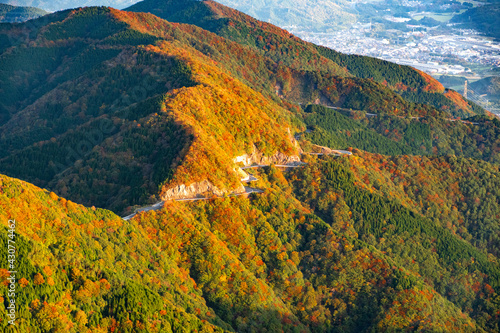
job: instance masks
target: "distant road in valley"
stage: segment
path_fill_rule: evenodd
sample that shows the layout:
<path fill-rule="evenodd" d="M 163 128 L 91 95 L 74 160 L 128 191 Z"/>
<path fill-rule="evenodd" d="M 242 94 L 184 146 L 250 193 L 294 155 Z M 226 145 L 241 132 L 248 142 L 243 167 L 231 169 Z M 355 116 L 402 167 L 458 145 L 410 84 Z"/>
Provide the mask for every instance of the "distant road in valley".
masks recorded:
<path fill-rule="evenodd" d="M 325 107 L 329 109 L 333 109 L 338 110 L 350 112 L 365 112 L 367 117 L 377 117 L 378 115 L 379 114 L 369 113 L 368 112 L 361 110 L 355 110 L 342 108 L 329 106 L 323 105 Z M 476 122 L 472 122 L 464 120 L 460 120 L 460 121 L 465 124 L 478 125 L 480 124 Z M 396 116 L 400 118 L 419 119 L 426 118 L 424 117 L 410 117 Z M 456 121 L 460 119 L 457 119 L 447 118 L 446 121 Z M 496 115 L 499 116 L 500 118 L 500 115 Z"/>

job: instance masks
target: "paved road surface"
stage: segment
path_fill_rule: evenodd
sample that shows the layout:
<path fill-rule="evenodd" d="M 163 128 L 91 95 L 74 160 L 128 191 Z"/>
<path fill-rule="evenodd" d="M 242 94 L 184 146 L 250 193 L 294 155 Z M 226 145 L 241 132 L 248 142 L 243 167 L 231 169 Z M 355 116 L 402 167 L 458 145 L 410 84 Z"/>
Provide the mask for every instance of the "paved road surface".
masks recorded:
<path fill-rule="evenodd" d="M 258 180 L 258 178 L 257 178 L 251 174 L 248 174 L 248 178 L 241 179 L 242 182 L 246 183 L 253 182 Z"/>
<path fill-rule="evenodd" d="M 164 203 L 165 202 L 161 201 L 151 206 L 141 208 L 136 211 L 136 212 L 125 217 L 122 218 L 125 220 L 129 220 L 131 219 L 139 213 L 142 212 L 150 211 L 154 210 L 158 210 L 162 208 Z M 229 197 L 233 197 L 254 193 L 264 193 L 265 191 L 261 189 L 245 186 L 245 192 L 241 193 L 238 193 L 229 195 Z M 173 199 L 175 200 L 173 201 L 191 201 L 208 200 L 212 198 L 200 197 L 198 198 Z M 256 180 L 258 179 L 252 176 L 250 177 L 252 177 Z M 251 180 L 249 181 L 253 181 L 255 180 Z"/>
<path fill-rule="evenodd" d="M 124 220 L 128 220 L 134 217 L 137 213 L 141 212 L 154 210 L 158 210 L 162 208 L 164 203 L 165 202 L 161 201 L 151 206 L 145 207 L 139 209 L 134 213 L 125 217 L 123 217 Z"/>
<path fill-rule="evenodd" d="M 294 164 L 287 164 L 285 165 L 277 164 L 273 165 L 276 167 L 293 168 L 297 168 L 307 163 L 299 162 L 294 162 Z M 241 167 L 241 169 L 260 168 L 264 167 L 268 167 L 271 165 L 269 164 L 267 165 L 257 165 L 245 166 Z"/>
<path fill-rule="evenodd" d="M 252 166 L 246 166 L 240 168 L 242 169 L 257 168 L 266 167 L 270 165 L 250 165 Z"/>
<path fill-rule="evenodd" d="M 261 189 L 256 188 L 248 187 L 245 186 L 245 190 L 246 192 L 244 193 L 232 195 L 230 196 L 237 196 L 246 194 L 255 193 L 264 193 L 265 191 Z"/>
<path fill-rule="evenodd" d="M 327 108 L 332 109 L 345 111 L 352 112 L 364 112 L 366 111 L 358 110 L 354 110 L 342 108 L 337 107 L 325 106 Z M 366 112 L 366 116 L 373 117 L 379 116 L 377 114 L 371 113 Z"/>
<path fill-rule="evenodd" d="M 462 123 L 466 124 L 479 125 L 479 123 L 475 122 L 466 121 L 464 120 L 460 120 Z M 451 122 L 458 121 L 458 119 L 457 119 L 447 119 L 447 121 L 453 121 Z"/>
<path fill-rule="evenodd" d="M 352 112 L 364 112 L 366 111 L 358 110 L 352 110 L 343 108 L 328 106 L 324 106 L 327 108 L 331 109 L 342 110 Z M 467 121 L 465 120 L 460 120 L 462 123 L 467 124 L 475 125 L 479 125 L 479 123 Z M 379 115 L 372 113 L 366 113 L 366 117 L 367 116 L 375 117 Z M 421 119 L 425 117 L 416 116 L 418 117 L 408 117 L 411 119 Z M 448 121 L 457 121 L 457 119 L 445 119 Z M 401 118 L 405 118 L 407 117 L 399 116 L 397 117 Z"/>

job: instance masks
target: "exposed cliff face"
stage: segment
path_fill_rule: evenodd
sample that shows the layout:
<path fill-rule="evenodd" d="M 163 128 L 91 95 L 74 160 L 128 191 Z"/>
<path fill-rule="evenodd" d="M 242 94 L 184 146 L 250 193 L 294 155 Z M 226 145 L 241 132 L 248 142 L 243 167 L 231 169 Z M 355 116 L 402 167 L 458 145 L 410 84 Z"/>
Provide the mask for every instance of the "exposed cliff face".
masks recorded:
<path fill-rule="evenodd" d="M 193 198 L 208 197 L 212 195 L 222 196 L 228 194 L 240 194 L 245 192 L 245 187 L 241 184 L 234 190 L 230 191 L 226 190 L 222 190 L 206 179 L 200 182 L 193 183 L 187 186 L 183 184 L 173 187 L 165 191 L 161 195 L 162 201 Z M 272 164 L 281 165 L 288 165 L 293 166 L 301 163 L 299 155 L 287 155 L 279 151 L 271 156 L 266 156 L 253 145 L 252 153 L 238 156 L 233 159 L 234 163 L 243 163 L 244 166 L 257 165 L 268 165 Z M 239 167 L 235 167 L 234 170 L 243 183 L 252 178 Z M 300 146 L 288 128 L 288 136 L 290 141 L 298 153 L 302 153 Z"/>
<path fill-rule="evenodd" d="M 230 192 L 222 190 L 215 186 L 208 180 L 194 183 L 187 186 L 183 184 L 176 186 L 165 191 L 161 196 L 161 201 L 206 197 L 213 195 L 222 196 L 226 194 L 233 194 L 244 193 L 245 189 L 243 185 L 241 185 L 235 190 Z M 234 158 L 234 163 L 242 163 L 246 166 L 255 165 L 268 165 L 272 164 L 283 165 L 296 165 L 301 162 L 299 156 L 295 155 L 289 156 L 283 153 L 278 152 L 271 156 L 265 156 L 254 147 L 252 154 L 247 154 Z M 240 177 L 242 181 L 250 179 L 249 175 L 239 168 L 236 168 L 235 171 Z"/>
<path fill-rule="evenodd" d="M 249 180 L 251 178 L 250 175 L 243 171 L 241 168 L 237 167 L 235 170 L 240 178 L 242 182 Z"/>
<path fill-rule="evenodd" d="M 300 162 L 300 157 L 296 155 L 287 155 L 281 152 L 278 152 L 271 156 L 266 156 L 261 152 L 254 146 L 251 154 L 245 154 L 234 158 L 234 163 L 241 163 L 245 166 L 256 165 L 268 165 L 272 164 L 285 165 L 294 165 Z M 295 144 L 295 140 L 293 139 L 293 143 Z"/>
<path fill-rule="evenodd" d="M 201 197 L 207 197 L 213 195 L 222 196 L 228 193 L 221 190 L 215 186 L 207 180 L 204 181 L 191 184 L 192 185 L 187 186 L 183 184 L 172 188 L 166 191 L 161 195 L 161 199 L 164 201 L 180 199 L 196 198 Z M 241 186 L 231 193 L 241 193 L 245 192 L 245 188 L 242 184 Z"/>

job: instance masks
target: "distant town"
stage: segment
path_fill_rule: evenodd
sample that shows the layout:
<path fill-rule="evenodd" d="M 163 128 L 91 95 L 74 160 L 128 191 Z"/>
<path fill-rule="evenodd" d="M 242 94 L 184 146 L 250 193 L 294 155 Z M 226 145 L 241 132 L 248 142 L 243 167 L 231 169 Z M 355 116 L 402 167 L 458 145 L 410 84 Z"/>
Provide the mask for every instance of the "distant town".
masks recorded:
<path fill-rule="evenodd" d="M 403 1 L 398 8 L 378 2 L 376 7 L 365 9 L 358 22 L 342 29 L 330 29 L 330 31 L 316 31 L 294 26 L 285 27 L 290 32 L 309 42 L 325 46 L 346 54 L 355 54 L 374 57 L 403 65 L 408 65 L 432 75 L 439 80 L 444 79 L 448 88 L 452 88 L 483 107 L 495 113 L 500 113 L 500 103 L 497 99 L 486 94 L 467 89 L 466 80 L 470 83 L 492 76 L 498 76 L 500 71 L 500 43 L 473 30 L 460 23 L 453 23 L 452 18 L 456 11 L 447 12 L 446 4 L 438 6 L 429 2 L 413 1 Z M 466 11 L 460 8 L 460 12 Z"/>
<path fill-rule="evenodd" d="M 500 45 L 493 41 L 480 35 L 475 30 L 453 28 L 453 24 L 447 24 L 450 29 L 451 33 L 443 34 L 442 29 L 418 29 L 422 26 L 414 26 L 415 30 L 408 32 L 398 30 L 384 31 L 383 37 L 374 32 L 374 26 L 370 23 L 364 24 L 358 23 L 353 25 L 350 29 L 328 33 L 318 33 L 303 31 L 294 31 L 293 27 L 289 28 L 291 32 L 310 42 L 328 47 L 347 54 L 356 54 L 375 57 L 401 64 L 411 66 L 431 74 L 462 75 L 466 74 L 474 75 L 470 65 L 480 65 L 484 67 L 500 67 Z M 402 22 L 410 19 L 405 18 L 386 17 L 387 21 Z"/>

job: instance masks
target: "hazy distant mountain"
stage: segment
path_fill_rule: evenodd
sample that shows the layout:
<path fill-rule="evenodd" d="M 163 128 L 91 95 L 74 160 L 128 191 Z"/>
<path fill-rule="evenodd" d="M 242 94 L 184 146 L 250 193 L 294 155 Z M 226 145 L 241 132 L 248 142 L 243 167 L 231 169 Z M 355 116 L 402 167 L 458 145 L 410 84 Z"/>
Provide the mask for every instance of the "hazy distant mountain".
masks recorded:
<path fill-rule="evenodd" d="M 16 6 L 29 6 L 34 7 L 41 8 L 48 11 L 57 11 L 65 9 L 82 7 L 89 6 L 110 6 L 115 8 L 120 9 L 124 8 L 133 4 L 139 2 L 139 0 L 75 0 L 77 1 L 69 0 L 3 0 L 1 1 L 5 3 Z"/>
<path fill-rule="evenodd" d="M 491 103 L 492 108 L 496 108 L 496 109 L 500 108 L 500 76 L 490 76 L 477 81 L 470 84 L 470 89 L 472 89 L 476 94 L 481 95 L 487 95 L 483 96 Z"/>
<path fill-rule="evenodd" d="M 475 29 L 489 36 L 496 38 L 500 38 L 500 1 L 491 1 L 491 4 L 479 7 L 473 8 L 461 14 L 454 17 L 451 21 L 458 23 L 462 23 L 468 27 Z"/>
<path fill-rule="evenodd" d="M 256 18 L 265 21 L 281 26 L 295 26 L 311 28 L 324 28 L 330 26 L 334 26 L 355 21 L 355 16 L 354 12 L 350 11 L 350 2 L 346 0 L 314 0 L 310 1 L 300 0 L 296 1 L 288 0 L 221 0 L 220 3 L 239 10 Z M 44 0 L 1 0 L 8 4 L 19 6 L 32 6 L 51 11 L 88 6 L 109 6 L 119 9 L 121 9 L 141 1 L 137 0 L 56 0 L 52 1 Z"/>
<path fill-rule="evenodd" d="M 352 2 L 344 0 L 300 0 L 296 1 L 288 0 L 220 0 L 219 2 L 223 4 L 239 10 L 260 20 L 266 21 L 281 26 L 294 26 L 312 28 L 324 28 L 330 26 L 335 26 L 341 24 L 354 22 L 356 18 L 354 11 L 350 10 Z"/>
<path fill-rule="evenodd" d="M 496 76 L 492 76 L 477 81 L 470 84 L 471 88 L 474 89 L 475 92 L 479 94 L 487 94 L 493 97 L 498 98 L 500 99 L 500 77 Z"/>
<path fill-rule="evenodd" d="M 407 23 L 407 24 L 414 25 L 421 25 L 429 27 L 433 27 L 437 26 L 441 24 L 442 23 L 430 17 L 429 17 L 426 16 L 419 20 L 415 20 L 413 19 L 408 22 Z"/>
<path fill-rule="evenodd" d="M 23 22 L 33 18 L 36 18 L 47 14 L 47 12 L 43 10 L 38 8 L 28 7 L 21 7 L 13 6 L 1 3 L 0 4 L 0 22 Z"/>

